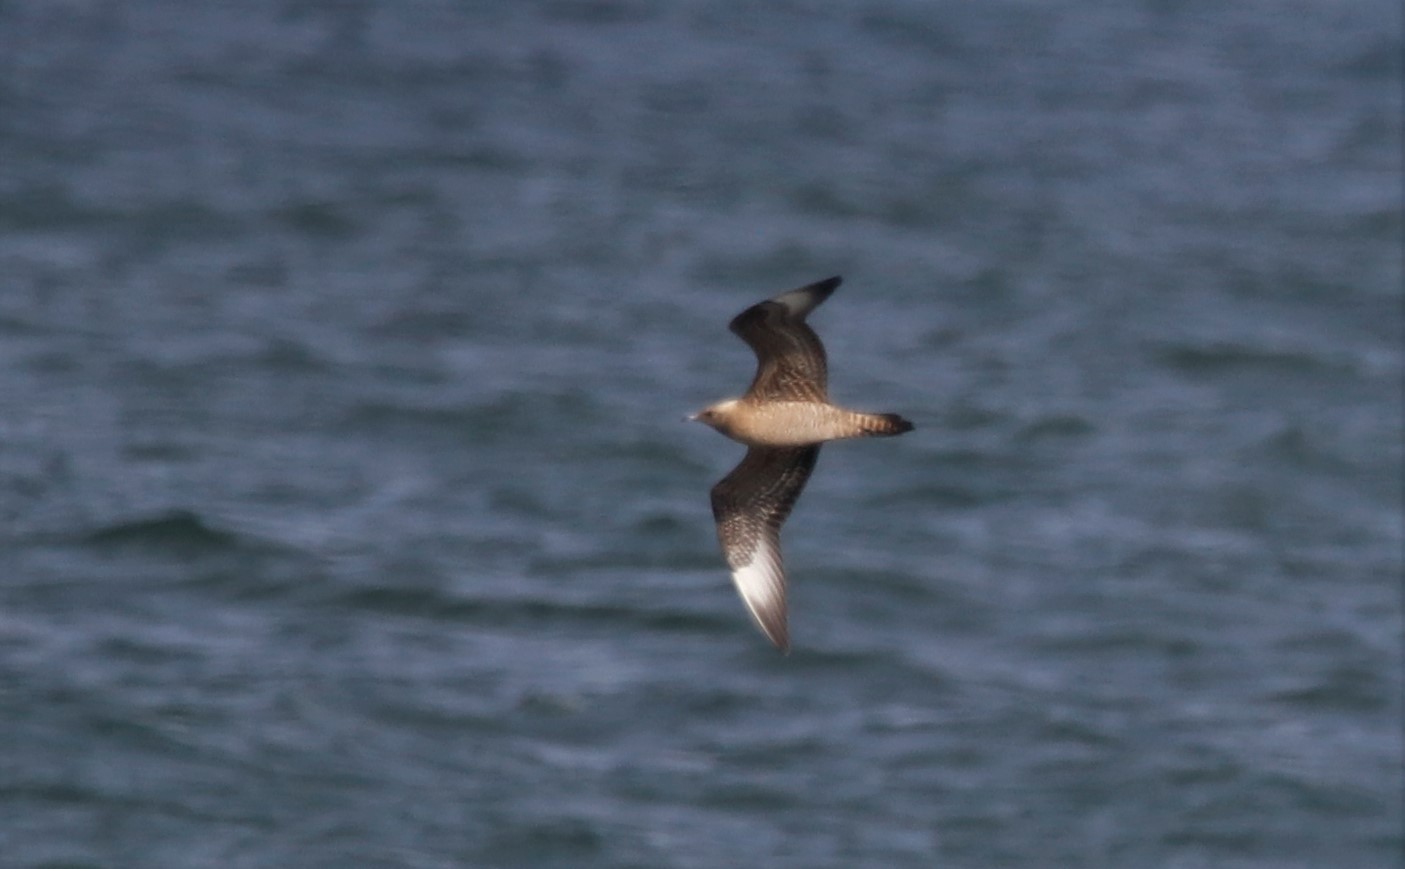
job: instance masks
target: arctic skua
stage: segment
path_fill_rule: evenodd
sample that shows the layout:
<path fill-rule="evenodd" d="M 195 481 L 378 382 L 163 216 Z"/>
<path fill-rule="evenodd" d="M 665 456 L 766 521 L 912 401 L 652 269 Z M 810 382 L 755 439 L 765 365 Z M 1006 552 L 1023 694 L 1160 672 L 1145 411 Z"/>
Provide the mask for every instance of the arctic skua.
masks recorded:
<path fill-rule="evenodd" d="M 822 443 L 841 439 L 895 436 L 914 429 L 911 423 L 897 414 L 860 412 L 837 407 L 828 400 L 826 353 L 817 335 L 805 321 L 806 316 L 829 297 L 842 280 L 838 275 L 782 294 L 745 309 L 728 326 L 756 353 L 758 369 L 745 395 L 718 402 L 690 417 L 749 447 L 740 464 L 711 489 L 711 503 L 720 544 L 740 596 L 763 633 L 783 652 L 789 651 L 785 576 L 778 535 L 814 468 Z"/>

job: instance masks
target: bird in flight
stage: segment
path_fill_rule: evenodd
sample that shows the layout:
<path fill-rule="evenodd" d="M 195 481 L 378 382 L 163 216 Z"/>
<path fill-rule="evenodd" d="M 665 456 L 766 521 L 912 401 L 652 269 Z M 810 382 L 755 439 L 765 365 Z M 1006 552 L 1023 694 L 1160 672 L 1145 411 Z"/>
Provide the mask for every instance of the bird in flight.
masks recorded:
<path fill-rule="evenodd" d="M 734 318 L 728 327 L 756 353 L 757 373 L 744 396 L 717 402 L 690 417 L 749 447 L 741 463 L 711 489 L 711 502 L 719 540 L 736 588 L 760 629 L 783 653 L 789 650 L 785 579 L 778 534 L 814 468 L 821 444 L 830 440 L 894 436 L 913 430 L 913 424 L 896 414 L 868 413 L 839 408 L 828 401 L 826 353 L 817 335 L 805 322 L 806 316 L 829 297 L 842 280 L 835 276 L 782 294 L 749 307 Z"/>

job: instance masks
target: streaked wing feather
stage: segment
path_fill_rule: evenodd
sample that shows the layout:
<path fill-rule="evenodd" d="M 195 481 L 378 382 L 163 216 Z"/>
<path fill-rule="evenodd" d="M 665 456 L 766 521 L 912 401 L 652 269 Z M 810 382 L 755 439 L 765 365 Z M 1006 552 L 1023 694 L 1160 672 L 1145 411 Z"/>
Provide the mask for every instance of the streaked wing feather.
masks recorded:
<path fill-rule="evenodd" d="M 738 591 L 761 630 L 784 652 L 789 648 L 784 570 L 779 541 L 780 528 L 790 514 L 815 465 L 820 447 L 815 445 L 797 448 L 751 448 L 738 466 L 712 488 L 711 499 L 719 540 Z"/>
<path fill-rule="evenodd" d="M 838 276 L 781 294 L 748 308 L 731 320 L 729 328 L 749 345 L 757 356 L 757 372 L 745 396 L 748 401 L 827 401 L 827 364 L 825 351 L 819 337 L 805 322 L 806 315 L 825 300 L 841 282 Z"/>

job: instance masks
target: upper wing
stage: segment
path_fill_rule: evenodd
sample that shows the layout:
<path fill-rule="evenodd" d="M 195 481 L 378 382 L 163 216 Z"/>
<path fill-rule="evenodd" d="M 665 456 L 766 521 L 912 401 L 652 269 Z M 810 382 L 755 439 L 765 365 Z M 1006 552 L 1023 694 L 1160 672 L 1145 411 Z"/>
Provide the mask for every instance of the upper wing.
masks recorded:
<path fill-rule="evenodd" d="M 757 356 L 758 371 L 744 398 L 759 400 L 827 401 L 827 368 L 825 351 L 817 335 L 804 321 L 806 315 L 825 300 L 842 281 L 836 276 L 782 294 L 744 310 L 731 321 L 729 328 L 751 347 Z"/>
<path fill-rule="evenodd" d="M 814 468 L 820 447 L 815 445 L 797 448 L 751 448 L 738 466 L 711 489 L 711 501 L 720 542 L 738 591 L 758 625 L 771 641 L 785 653 L 789 648 L 784 570 L 779 545 L 779 533 Z"/>

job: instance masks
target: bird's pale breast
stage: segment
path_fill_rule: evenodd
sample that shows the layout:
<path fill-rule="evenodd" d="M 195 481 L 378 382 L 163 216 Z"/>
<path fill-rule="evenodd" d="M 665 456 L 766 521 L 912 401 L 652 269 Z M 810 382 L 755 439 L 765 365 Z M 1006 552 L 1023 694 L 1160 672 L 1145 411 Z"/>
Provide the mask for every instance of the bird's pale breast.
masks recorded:
<path fill-rule="evenodd" d="M 731 415 L 729 437 L 751 446 L 800 446 L 853 436 L 849 413 L 831 405 L 814 402 L 787 402 L 773 401 L 756 403 L 741 401 Z"/>

